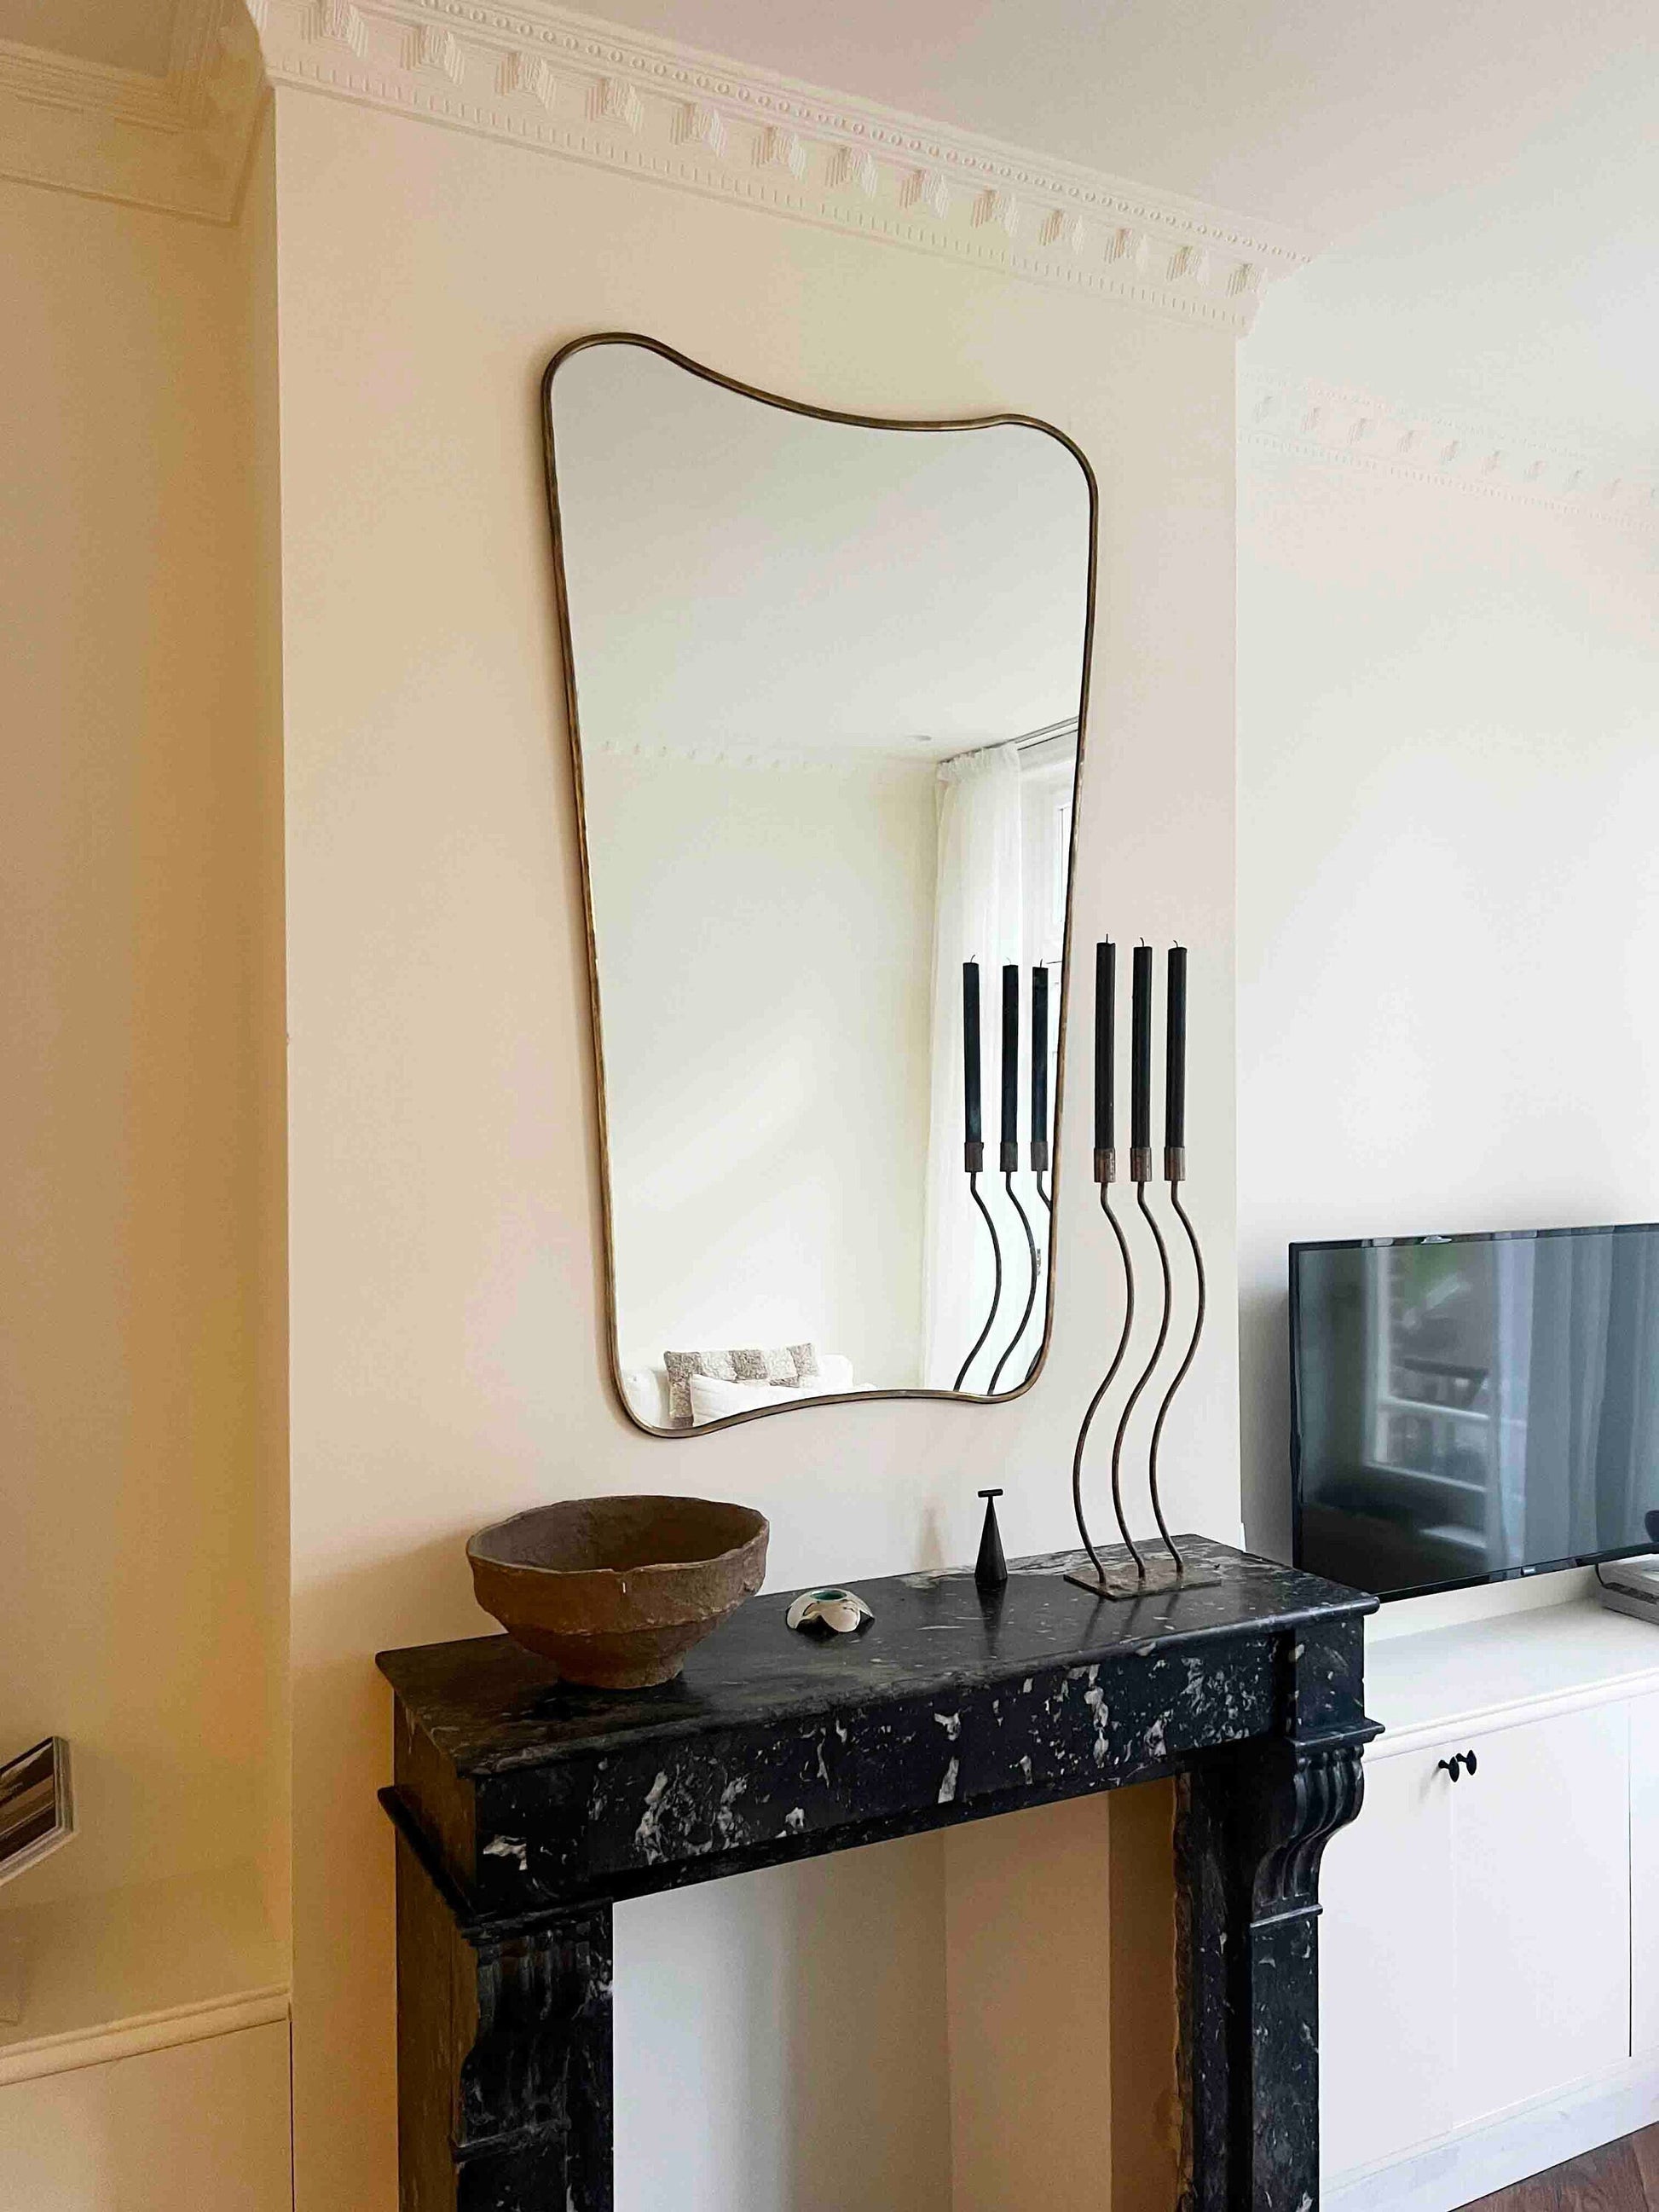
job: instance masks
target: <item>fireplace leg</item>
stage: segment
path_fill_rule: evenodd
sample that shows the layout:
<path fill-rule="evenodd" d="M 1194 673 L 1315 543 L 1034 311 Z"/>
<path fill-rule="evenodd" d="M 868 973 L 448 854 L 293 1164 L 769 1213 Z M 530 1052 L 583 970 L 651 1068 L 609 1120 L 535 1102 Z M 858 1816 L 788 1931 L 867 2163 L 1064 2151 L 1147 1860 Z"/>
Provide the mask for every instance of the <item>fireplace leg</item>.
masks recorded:
<path fill-rule="evenodd" d="M 467 1937 L 402 1835 L 397 1847 L 400 2201 L 407 2212 L 612 2212 L 611 1911 L 608 1904 L 572 1912 L 521 1934 Z"/>
<path fill-rule="evenodd" d="M 1318 2035 L 1318 1873 L 1325 1842 L 1358 1812 L 1363 1791 L 1363 1741 L 1303 1742 L 1279 1736 L 1204 1759 L 1182 1779 L 1176 1860 L 1181 1889 L 1182 2087 L 1185 2124 L 1183 2212 L 1313 2212 L 1320 2202 Z"/>

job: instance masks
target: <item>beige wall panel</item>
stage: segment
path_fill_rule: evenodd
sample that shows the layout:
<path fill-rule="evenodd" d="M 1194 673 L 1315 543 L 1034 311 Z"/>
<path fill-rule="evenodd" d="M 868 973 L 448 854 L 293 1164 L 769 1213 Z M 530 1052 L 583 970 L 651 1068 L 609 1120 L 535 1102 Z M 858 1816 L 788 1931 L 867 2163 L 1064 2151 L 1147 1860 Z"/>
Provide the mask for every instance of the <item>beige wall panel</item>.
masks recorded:
<path fill-rule="evenodd" d="M 3 741 L 0 741 L 0 1036 L 4 1036 L 4 1170 L 0 1204 L 0 1754 L 53 1731 L 73 1741 L 82 1832 L 73 1847 L 24 1879 L 6 1903 L 37 1903 L 276 1856 L 285 1502 L 270 1383 L 281 1383 L 282 1051 L 279 805 L 274 622 L 256 599 L 251 474 L 259 439 L 249 311 L 261 236 L 0 182 L 0 378 L 12 427 L 0 457 L 0 629 L 4 639 Z"/>
<path fill-rule="evenodd" d="M 290 2212 L 289 2028 L 276 2022 L 0 2089 L 0 2203 L 22 2212 Z"/>
<path fill-rule="evenodd" d="M 1176 2013 L 1171 1786 L 1154 1784 L 974 1824 L 945 1837 L 947 2011 L 954 2212 L 1046 2212 L 1095 2194 L 1115 2212 L 1170 2212 L 1178 2191 L 1179 2117 L 1175 2102 Z"/>

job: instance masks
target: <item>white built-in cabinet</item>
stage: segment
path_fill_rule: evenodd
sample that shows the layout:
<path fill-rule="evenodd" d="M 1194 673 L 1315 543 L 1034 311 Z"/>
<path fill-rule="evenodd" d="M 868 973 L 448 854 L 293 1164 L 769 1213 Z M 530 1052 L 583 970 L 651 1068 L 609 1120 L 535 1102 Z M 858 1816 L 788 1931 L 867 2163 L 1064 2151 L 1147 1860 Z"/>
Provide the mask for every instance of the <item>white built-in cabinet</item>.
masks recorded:
<path fill-rule="evenodd" d="M 1454 2087 L 1459 2120 L 1480 2121 L 1614 2067 L 1629 2055 L 1629 1958 L 1628 1737 L 1626 1709 L 1615 1704 L 1476 1736 L 1479 1770 L 1452 1788 Z"/>
<path fill-rule="evenodd" d="M 1322 1879 L 1320 2033 L 1322 2166 L 1327 2175 L 1370 2166 L 1454 2125 L 1452 1793 L 1431 1751 L 1392 1759 L 1369 1759 L 1362 1817 L 1327 1847 Z"/>
<path fill-rule="evenodd" d="M 1629 1707 L 1630 1738 L 1632 1872 L 1632 2039 L 1634 2056 L 1659 2057 L 1659 1694 L 1632 1700 Z"/>
<path fill-rule="evenodd" d="M 1325 2203 L 1360 2211 L 1442 2212 L 1659 2116 L 1659 1630 L 1579 1602 L 1376 1644 L 1368 1656 L 1367 1706 L 1389 1731 L 1368 1753 L 1364 1811 L 1328 1848 L 1321 1884 L 1321 2072 Z"/>

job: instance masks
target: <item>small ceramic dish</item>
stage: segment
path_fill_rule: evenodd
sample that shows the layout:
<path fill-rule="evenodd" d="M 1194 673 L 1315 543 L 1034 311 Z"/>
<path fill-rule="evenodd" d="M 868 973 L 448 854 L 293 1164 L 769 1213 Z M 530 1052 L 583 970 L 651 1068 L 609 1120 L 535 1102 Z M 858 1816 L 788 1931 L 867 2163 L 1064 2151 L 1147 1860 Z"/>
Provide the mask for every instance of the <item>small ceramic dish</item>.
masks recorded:
<path fill-rule="evenodd" d="M 801 1593 L 790 1606 L 786 1618 L 788 1629 L 821 1638 L 860 1632 L 874 1617 L 870 1607 L 855 1593 L 841 1588 L 826 1588 Z"/>

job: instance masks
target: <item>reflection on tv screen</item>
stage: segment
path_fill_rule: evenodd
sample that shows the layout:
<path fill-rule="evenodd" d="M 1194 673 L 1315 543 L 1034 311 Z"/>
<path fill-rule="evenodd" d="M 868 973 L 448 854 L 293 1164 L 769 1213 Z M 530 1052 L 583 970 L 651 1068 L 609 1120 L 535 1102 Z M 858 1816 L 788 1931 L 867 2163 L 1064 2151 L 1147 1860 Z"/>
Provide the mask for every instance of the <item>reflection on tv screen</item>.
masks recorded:
<path fill-rule="evenodd" d="M 1299 1564 L 1335 1579 L 1389 1595 L 1642 1548 L 1659 1541 L 1659 1227 L 1641 1227 L 1291 1249 L 1292 1358 Z"/>

